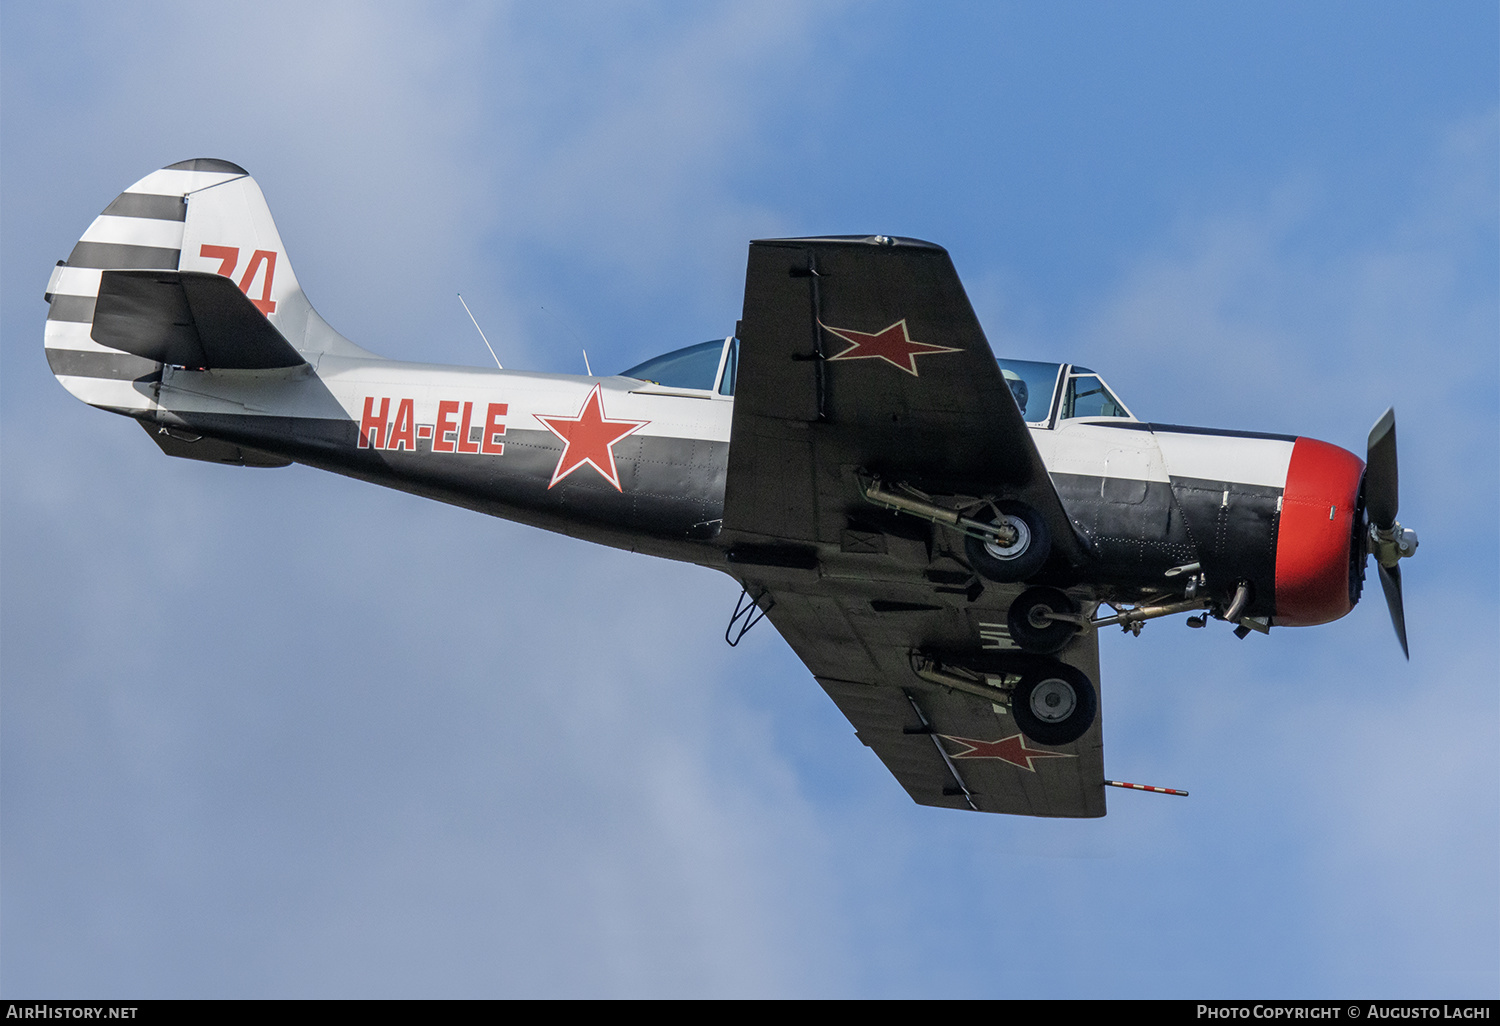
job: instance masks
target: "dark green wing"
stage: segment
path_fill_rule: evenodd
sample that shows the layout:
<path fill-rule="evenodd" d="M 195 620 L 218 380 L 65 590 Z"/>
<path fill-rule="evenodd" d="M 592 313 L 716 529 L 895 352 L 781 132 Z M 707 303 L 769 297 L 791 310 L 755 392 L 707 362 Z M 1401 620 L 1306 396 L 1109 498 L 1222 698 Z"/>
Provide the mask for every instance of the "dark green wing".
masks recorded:
<path fill-rule="evenodd" d="M 963 561 L 962 537 L 918 519 L 874 507 L 860 495 L 862 474 L 903 483 L 951 503 L 987 498 L 1023 500 L 1043 515 L 1053 537 L 1053 560 L 1077 565 L 1086 559 L 945 250 L 926 242 L 876 237 L 763 241 L 750 247 L 723 528 L 731 568 L 872 749 L 917 803 L 1044 816 L 1101 816 L 1105 811 L 1100 721 L 1071 745 L 1048 749 L 1024 740 L 1002 703 L 934 683 L 917 674 L 913 660 L 927 653 L 959 665 L 997 667 L 1018 654 L 1009 641 L 1005 615 L 1021 587 L 981 582 Z M 1090 633 L 1061 655 L 1098 682 L 1097 640 Z"/>

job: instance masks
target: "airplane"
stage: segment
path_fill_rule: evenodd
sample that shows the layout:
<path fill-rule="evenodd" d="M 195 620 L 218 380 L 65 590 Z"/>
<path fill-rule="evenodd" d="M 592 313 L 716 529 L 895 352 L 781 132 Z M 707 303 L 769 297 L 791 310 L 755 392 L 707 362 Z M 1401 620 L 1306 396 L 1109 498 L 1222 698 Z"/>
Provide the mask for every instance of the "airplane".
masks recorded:
<path fill-rule="evenodd" d="M 166 455 L 253 468 L 304 464 L 585 540 L 723 571 L 742 586 L 725 638 L 732 645 L 767 618 L 911 798 L 921 805 L 1048 817 L 1103 817 L 1107 779 L 1104 773 L 1097 636 L 1112 625 L 1138 635 L 1147 620 L 1187 613 L 1189 627 L 1226 620 L 1238 635 L 1338 620 L 1359 601 L 1368 557 L 1373 555 L 1394 628 L 1408 659 L 1399 563 L 1417 549 L 1416 532 L 1399 524 L 1395 415 L 1388 409 L 1370 433 L 1366 458 L 1313 438 L 1142 422 L 1092 369 L 1070 364 L 995 358 L 945 249 L 921 240 L 881 235 L 758 240 L 750 243 L 742 316 L 728 337 L 672 351 L 613 375 L 560 375 L 404 362 L 377 357 L 341 336 L 315 312 L 299 285 L 258 184 L 230 161 L 195 158 L 150 173 L 114 199 L 50 275 L 45 353 L 60 384 L 87 404 L 135 419 Z"/>

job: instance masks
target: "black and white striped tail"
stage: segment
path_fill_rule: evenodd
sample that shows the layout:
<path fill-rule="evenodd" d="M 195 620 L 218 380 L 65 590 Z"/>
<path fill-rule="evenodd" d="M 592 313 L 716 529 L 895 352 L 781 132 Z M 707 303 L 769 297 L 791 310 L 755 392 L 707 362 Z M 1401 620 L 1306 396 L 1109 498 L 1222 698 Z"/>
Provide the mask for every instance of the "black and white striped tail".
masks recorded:
<path fill-rule="evenodd" d="M 67 390 L 91 405 L 139 417 L 155 412 L 163 364 L 101 344 L 92 334 L 102 272 L 109 270 L 203 271 L 229 276 L 293 345 L 302 346 L 315 322 L 319 334 L 330 334 L 303 297 L 260 189 L 243 168 L 221 159 L 195 159 L 177 163 L 147 175 L 113 200 L 88 228 L 69 255 L 53 271 L 45 294 L 50 307 L 44 337 L 50 367 Z"/>

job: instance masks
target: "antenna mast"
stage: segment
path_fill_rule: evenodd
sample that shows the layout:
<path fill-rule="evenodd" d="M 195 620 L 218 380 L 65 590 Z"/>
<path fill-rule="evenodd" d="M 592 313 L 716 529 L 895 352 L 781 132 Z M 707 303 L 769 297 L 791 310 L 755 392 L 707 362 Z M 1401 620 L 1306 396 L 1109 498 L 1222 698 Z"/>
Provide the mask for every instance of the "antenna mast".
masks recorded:
<path fill-rule="evenodd" d="M 463 299 L 461 293 L 457 293 L 458 297 L 466 312 L 479 333 L 496 364 L 499 369 L 503 370 L 503 367 L 493 349 L 466 303 Z"/>

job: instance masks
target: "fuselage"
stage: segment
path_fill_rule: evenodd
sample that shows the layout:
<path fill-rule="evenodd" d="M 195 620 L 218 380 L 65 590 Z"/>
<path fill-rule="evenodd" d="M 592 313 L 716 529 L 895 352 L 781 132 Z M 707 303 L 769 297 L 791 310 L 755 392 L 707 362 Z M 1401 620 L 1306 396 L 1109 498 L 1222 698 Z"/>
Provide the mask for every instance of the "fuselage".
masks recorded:
<path fill-rule="evenodd" d="M 594 378 L 325 356 L 316 367 L 279 373 L 164 369 L 155 421 L 187 437 L 202 435 L 503 518 L 611 545 L 693 562 L 715 562 L 713 544 L 721 519 L 733 399 L 707 391 L 663 388 L 646 381 L 619 377 Z"/>
<path fill-rule="evenodd" d="M 604 378 L 425 365 L 383 359 L 346 340 L 318 316 L 300 288 L 259 187 L 238 165 L 206 159 L 181 162 L 147 175 L 110 204 L 51 275 L 45 344 L 49 363 L 62 384 L 86 403 L 137 418 L 171 456 L 265 465 L 294 461 L 597 542 L 732 570 L 721 538 L 739 348 L 735 338 L 688 347 Z M 999 359 L 998 364 L 1079 543 L 1045 565 L 1044 580 L 1091 598 L 1132 602 L 1197 588 L 1221 606 L 1240 595 L 1238 612 L 1266 623 L 1312 624 L 1342 616 L 1357 598 L 1363 560 L 1360 459 L 1314 439 L 1145 424 L 1132 415 L 1093 371 L 1067 364 Z M 969 470 L 972 453 L 927 490 L 955 511 L 1014 496 L 983 478 L 1006 469 Z M 847 496 L 848 525 L 853 527 L 865 498 L 851 485 L 807 494 Z M 888 337 L 840 330 L 843 344 L 871 346 Z M 887 362 L 894 373 L 919 374 L 915 354 Z M 913 342 L 901 336 L 919 354 L 957 353 L 953 346 Z M 954 548 L 934 533 L 925 558 Z M 815 420 L 795 425 L 813 432 L 832 428 Z M 756 477 L 756 488 L 775 486 L 775 475 Z M 227 305 L 222 278 L 239 290 Z M 812 562 L 839 558 L 832 545 Z"/>
<path fill-rule="evenodd" d="M 207 437 L 516 521 L 618 547 L 724 568 L 725 554 L 718 545 L 733 415 L 733 397 L 723 393 L 723 372 L 710 388 L 675 387 L 628 376 L 580 377 L 325 356 L 314 366 L 271 372 L 164 369 L 147 420 L 180 440 Z M 1206 586 L 1223 596 L 1249 584 L 1248 616 L 1287 626 L 1325 622 L 1345 614 L 1357 599 L 1361 551 L 1354 541 L 1363 464 L 1349 452 L 1313 439 L 1145 423 L 1120 414 L 1053 418 L 1029 428 L 1066 511 L 1091 552 L 1091 565 L 1051 571 L 1058 585 L 1086 587 L 1111 600 L 1140 601 L 1172 590 L 1168 571 L 1195 565 Z"/>

